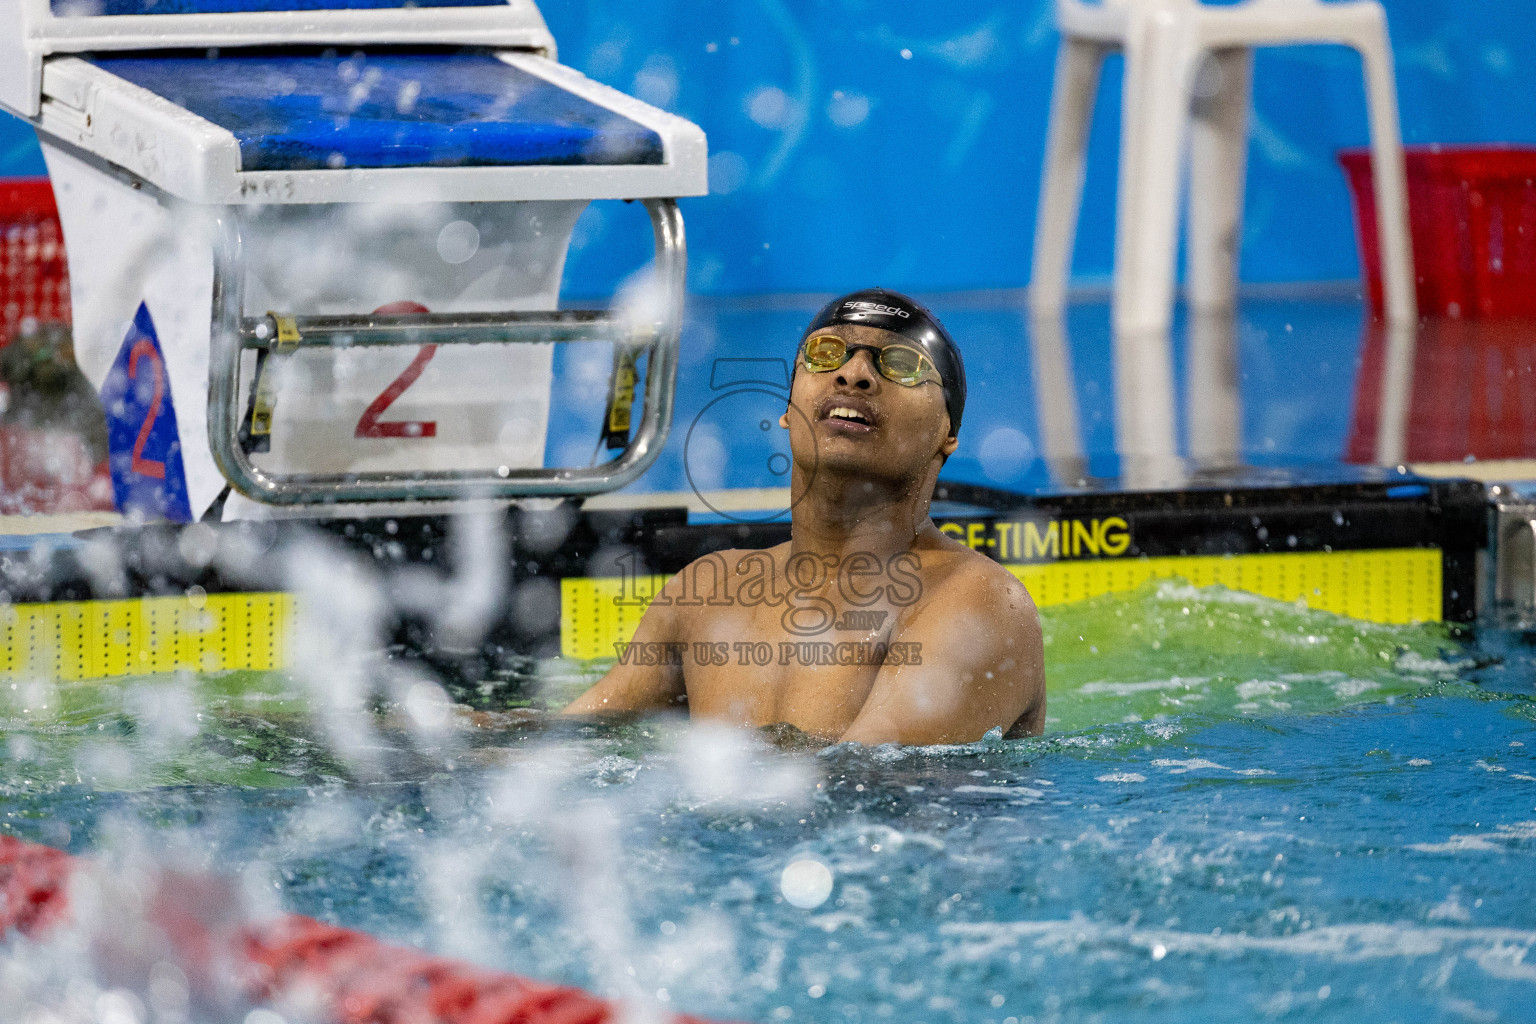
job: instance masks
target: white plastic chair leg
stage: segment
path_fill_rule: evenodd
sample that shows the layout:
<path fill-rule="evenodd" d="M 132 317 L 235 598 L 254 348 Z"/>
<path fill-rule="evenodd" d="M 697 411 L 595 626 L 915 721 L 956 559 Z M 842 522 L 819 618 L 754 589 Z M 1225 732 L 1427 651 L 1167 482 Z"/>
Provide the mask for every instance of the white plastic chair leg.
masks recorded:
<path fill-rule="evenodd" d="M 1192 310 L 1196 315 L 1230 311 L 1235 309 L 1241 240 L 1248 120 L 1251 92 L 1252 51 L 1243 47 L 1208 52 L 1197 78 L 1197 93 L 1192 106 L 1188 232 L 1188 294 Z M 1201 83 L 1211 87 L 1211 95 L 1199 95 Z"/>
<path fill-rule="evenodd" d="M 1236 345 L 1236 317 L 1230 309 L 1211 313 L 1192 311 L 1189 323 L 1185 406 L 1186 410 L 1189 454 L 1195 464 L 1204 468 L 1224 468 L 1241 463 L 1242 413 Z"/>
<path fill-rule="evenodd" d="M 1114 326 L 1117 331 L 1161 331 L 1169 326 L 1173 296 L 1183 146 L 1187 125 L 1191 83 L 1197 51 L 1188 23 L 1160 5 L 1137 9 L 1130 21 L 1126 50 L 1115 260 Z"/>
<path fill-rule="evenodd" d="M 1169 333 L 1173 297 L 1183 140 L 1187 121 L 1190 84 L 1196 50 L 1188 23 L 1157 5 L 1139 9 L 1132 15 L 1127 39 L 1113 309 L 1117 447 L 1123 455 L 1160 461 L 1176 457 L 1174 401 Z"/>
<path fill-rule="evenodd" d="M 1386 313 L 1389 323 L 1416 326 L 1418 317 L 1416 304 L 1415 277 L 1408 221 L 1406 175 L 1399 126 L 1392 59 L 1384 14 L 1377 6 L 1371 29 L 1352 42 L 1362 56 L 1370 119 L 1373 174 Z"/>
<path fill-rule="evenodd" d="M 1087 462 L 1081 430 L 1070 351 L 1063 317 L 1059 314 L 1031 315 L 1029 322 L 1036 411 L 1042 450 L 1052 477 L 1063 486 L 1073 486 L 1087 473 Z"/>
<path fill-rule="evenodd" d="M 1143 329 L 1114 331 L 1115 434 L 1117 450 L 1123 455 L 1158 460 L 1175 458 L 1178 454 L 1175 427 L 1175 402 L 1170 335 L 1167 330 Z"/>
<path fill-rule="evenodd" d="M 1046 158 L 1039 196 L 1029 297 L 1031 309 L 1036 315 L 1060 314 L 1065 305 L 1078 215 L 1083 188 L 1087 146 L 1104 49 L 1097 43 L 1063 37 L 1058 50 L 1049 120 Z"/>
<path fill-rule="evenodd" d="M 1407 444 L 1413 392 L 1417 323 L 1395 322 L 1389 320 L 1385 327 L 1384 356 L 1380 385 L 1376 445 L 1376 460 L 1379 465 L 1394 466 L 1406 462 L 1408 457 Z"/>

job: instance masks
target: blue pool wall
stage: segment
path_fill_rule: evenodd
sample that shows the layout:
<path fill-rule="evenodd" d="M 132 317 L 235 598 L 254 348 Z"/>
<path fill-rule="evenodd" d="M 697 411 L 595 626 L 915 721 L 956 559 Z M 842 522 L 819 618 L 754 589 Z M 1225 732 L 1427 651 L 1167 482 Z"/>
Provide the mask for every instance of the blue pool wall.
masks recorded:
<path fill-rule="evenodd" d="M 791 354 L 801 328 L 827 292 L 879 284 L 927 297 L 966 347 L 971 393 L 961 445 L 944 470 L 949 478 L 1023 489 L 1070 486 L 1045 464 L 1023 305 L 1055 44 L 1047 0 L 1011 5 L 901 5 L 730 0 L 708 6 L 659 0 L 646 6 L 605 0 L 545 0 L 541 5 L 566 62 L 599 80 L 701 123 L 710 139 L 712 195 L 685 201 L 691 269 L 674 435 L 634 490 L 776 486 L 786 482 L 764 465 L 773 400 L 760 394 L 717 404 L 716 361 Z M 1242 274 L 1248 282 L 1331 282 L 1319 291 L 1252 291 L 1236 327 L 1242 398 L 1241 455 L 1252 464 L 1333 463 L 1342 456 L 1350 430 L 1364 325 L 1349 199 L 1333 154 L 1367 139 L 1358 57 L 1339 48 L 1263 50 L 1257 59 Z M 1536 6 L 1525 0 L 1480 0 L 1475 19 L 1450 0 L 1388 0 L 1405 137 L 1411 143 L 1536 142 L 1536 65 L 1522 57 L 1536 31 Z M 1067 325 L 1080 434 L 1092 477 L 1117 471 L 1108 308 L 1099 300 L 1072 309 Z M 593 205 L 577 224 L 566 276 L 567 301 L 602 297 L 648 258 L 650 229 L 639 206 Z M 1112 60 L 1100 93 L 1075 271 L 1079 285 L 1106 285 L 1110 271 L 1120 74 Z M 592 457 L 609 365 L 566 345 L 559 351 L 546 461 L 582 465 Z M 45 172 L 30 128 L 0 115 L 0 177 Z M 1175 387 L 1184 395 L 1186 346 L 1182 308 L 1174 324 Z"/>
<path fill-rule="evenodd" d="M 568 65 L 701 124 L 709 134 L 714 195 L 686 204 L 694 292 L 709 295 L 821 292 L 877 284 L 920 292 L 1016 287 L 1026 283 L 1055 45 L 1049 2 L 884 5 L 868 0 L 733 0 L 705 5 L 674 0 L 546 0 L 540 5 Z M 1305 47 L 1262 51 L 1257 61 L 1242 272 L 1248 281 L 1339 281 L 1356 277 L 1357 266 L 1348 197 L 1333 154 L 1368 139 L 1358 59 L 1343 48 Z M 1478 0 L 1475 17 L 1464 0 L 1387 0 L 1405 137 L 1410 143 L 1536 141 L 1536 63 L 1525 58 L 1536 29 L 1536 7 L 1527 0 Z M 1110 273 L 1120 68 L 1112 59 L 1100 95 L 1074 276 L 1081 284 L 1105 281 Z M 573 297 L 606 294 L 615 280 L 646 257 L 646 238 L 619 213 L 599 207 L 580 227 L 565 290 Z M 42 174 L 43 162 L 26 125 L 0 117 L 0 176 Z"/>
<path fill-rule="evenodd" d="M 744 371 L 739 360 L 785 359 L 792 357 L 799 334 L 817 308 L 814 296 L 746 297 L 693 297 L 685 318 L 672 433 L 657 461 L 630 490 L 677 491 L 788 486 L 788 476 L 770 454 L 788 443 L 775 424 L 785 405 L 770 387 L 733 387 Z M 1350 433 L 1365 320 L 1362 305 L 1349 288 L 1317 291 L 1261 290 L 1242 304 L 1234 339 L 1241 376 L 1240 451 L 1247 465 L 1327 472 L 1341 459 Z M 946 325 L 963 346 L 969 394 L 958 448 L 942 470 L 946 479 L 1026 491 L 1054 492 L 1079 482 L 1046 462 L 1023 292 L 1006 290 L 933 296 Z M 1066 320 L 1077 424 L 1089 478 L 1110 479 L 1122 472 L 1115 439 L 1109 310 L 1104 300 L 1070 306 Z M 609 369 L 607 354 L 589 346 L 557 346 L 546 465 L 585 465 L 591 457 L 602 417 Z M 1188 321 L 1181 305 L 1173 324 L 1176 396 L 1185 395 Z M 1179 438 L 1186 436 L 1188 406 L 1177 402 Z"/>

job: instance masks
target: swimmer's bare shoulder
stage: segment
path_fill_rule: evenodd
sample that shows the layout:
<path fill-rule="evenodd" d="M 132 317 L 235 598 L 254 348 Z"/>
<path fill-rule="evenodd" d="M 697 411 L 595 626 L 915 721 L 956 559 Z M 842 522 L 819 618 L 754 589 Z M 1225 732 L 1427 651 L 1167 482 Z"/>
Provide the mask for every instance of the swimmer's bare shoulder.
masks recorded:
<path fill-rule="evenodd" d="M 560 712 L 565 715 L 588 716 L 643 713 L 682 706 L 687 699 L 682 662 L 651 665 L 642 663 L 649 660 L 672 661 L 662 658 L 615 664 L 600 681 Z M 645 646 L 688 643 L 691 639 L 683 609 L 676 603 L 678 598 L 688 596 L 683 589 L 685 578 L 693 578 L 694 567 L 707 560 L 724 559 L 727 566 L 735 566 L 745 551 L 727 549 L 702 556 L 668 579 L 657 596 L 668 600 L 654 600 L 646 608 L 632 641 Z"/>
<path fill-rule="evenodd" d="M 921 599 L 905 611 L 892 641 L 901 641 L 910 655 L 883 665 L 863 709 L 841 739 L 869 744 L 892 742 L 914 745 L 974 741 L 996 726 L 1010 736 L 1042 733 L 1046 701 L 1041 627 L 1034 602 L 1022 584 L 1003 566 L 946 537 L 929 535 L 914 548 L 923 562 Z"/>

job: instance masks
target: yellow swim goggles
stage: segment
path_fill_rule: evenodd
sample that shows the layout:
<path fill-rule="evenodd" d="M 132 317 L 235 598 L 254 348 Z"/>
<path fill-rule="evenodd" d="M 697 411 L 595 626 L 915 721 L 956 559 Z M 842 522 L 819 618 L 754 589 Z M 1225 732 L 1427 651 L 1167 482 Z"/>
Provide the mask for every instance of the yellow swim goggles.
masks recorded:
<path fill-rule="evenodd" d="M 915 387 L 927 381 L 944 384 L 941 376 L 926 355 L 916 348 L 898 343 L 893 343 L 882 346 L 851 344 L 834 335 L 819 335 L 807 340 L 803 352 L 803 362 L 808 371 L 816 373 L 829 372 L 843 367 L 859 349 L 869 350 L 874 356 L 876 367 L 883 377 L 905 387 Z"/>

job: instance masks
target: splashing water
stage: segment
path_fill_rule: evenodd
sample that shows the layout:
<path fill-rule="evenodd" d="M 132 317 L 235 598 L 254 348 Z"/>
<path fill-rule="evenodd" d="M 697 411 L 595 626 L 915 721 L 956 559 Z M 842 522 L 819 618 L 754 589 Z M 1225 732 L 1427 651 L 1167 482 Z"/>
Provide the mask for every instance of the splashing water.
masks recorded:
<path fill-rule="evenodd" d="M 667 719 L 597 728 L 564 722 L 530 730 L 471 729 L 453 709 L 439 719 L 409 687 L 378 687 L 341 736 L 313 680 L 252 673 L 27 686 L 4 692 L 4 832 L 111 860 L 133 850 L 239 878 L 250 899 L 538 978 L 581 984 L 641 1006 L 753 1021 L 1257 1020 L 1302 1013 L 1317 1020 L 1514 1019 L 1536 996 L 1536 713 L 1530 660 L 1511 636 L 1465 648 L 1441 626 L 1377 626 L 1231 592 L 1166 583 L 1045 613 L 1051 720 L 1046 737 L 943 748 L 806 748 L 776 733 L 750 734 Z M 142 991 L 114 988 L 66 938 L 13 943 L 0 1017 L 84 1005 L 86 1020 L 124 1004 L 142 1020 L 170 1019 L 176 979 Z M 606 666 L 549 660 L 524 682 L 532 704 L 558 706 Z"/>

